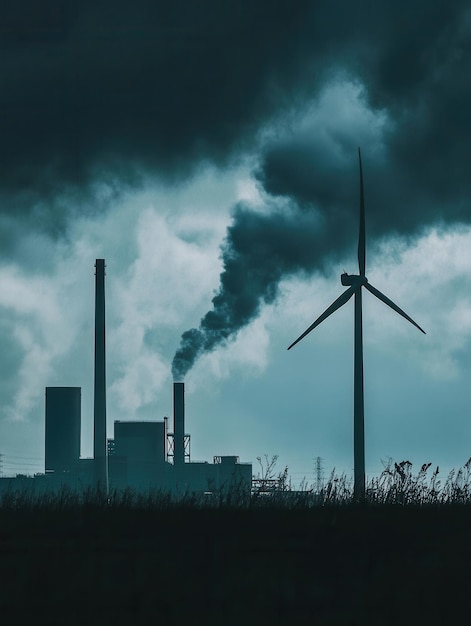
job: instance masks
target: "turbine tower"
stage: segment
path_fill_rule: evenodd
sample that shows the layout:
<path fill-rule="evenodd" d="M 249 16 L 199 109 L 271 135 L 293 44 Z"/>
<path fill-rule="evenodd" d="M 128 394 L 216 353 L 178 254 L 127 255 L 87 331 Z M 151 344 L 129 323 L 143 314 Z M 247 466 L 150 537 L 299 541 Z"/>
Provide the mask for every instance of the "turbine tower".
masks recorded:
<path fill-rule="evenodd" d="M 362 287 L 364 287 L 371 293 L 407 320 L 425 334 L 424 330 L 408 315 L 386 296 L 368 282 L 365 274 L 366 260 L 365 217 L 363 180 L 361 156 L 360 149 L 358 149 L 360 178 L 360 205 L 358 251 L 359 275 L 343 273 L 341 277 L 341 284 L 350 287 L 323 312 L 305 332 L 300 335 L 288 348 L 289 350 L 333 313 L 347 302 L 354 294 L 354 435 L 354 499 L 363 500 L 365 496 L 365 452 L 364 429 L 364 392 L 363 359 L 362 316 Z"/>

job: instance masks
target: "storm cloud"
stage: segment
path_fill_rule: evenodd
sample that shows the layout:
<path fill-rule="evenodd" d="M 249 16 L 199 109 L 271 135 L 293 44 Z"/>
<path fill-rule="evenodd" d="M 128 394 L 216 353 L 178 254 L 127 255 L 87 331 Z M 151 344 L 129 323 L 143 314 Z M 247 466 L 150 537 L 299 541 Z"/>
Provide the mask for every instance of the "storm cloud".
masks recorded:
<path fill-rule="evenodd" d="M 367 192 L 369 241 L 389 233 L 413 234 L 430 222 L 469 222 L 471 124 L 468 119 L 471 101 L 469 86 L 471 12 L 467 2 L 398 1 L 393 3 L 294 0 L 244 0 L 237 3 L 206 0 L 203 4 L 185 0 L 175 2 L 87 0 L 79 2 L 18 0 L 0 4 L 0 210 L 10 239 L 18 238 L 25 223 L 59 236 L 78 211 L 111 210 L 112 202 L 97 202 L 97 188 L 106 184 L 111 198 L 122 190 L 142 186 L 147 176 L 178 186 L 206 161 L 223 168 L 240 155 L 257 152 L 258 164 L 254 173 L 267 199 L 267 211 L 259 213 L 248 206 L 237 206 L 222 249 L 223 267 L 219 289 L 199 328 L 185 333 L 173 369 L 180 376 L 187 368 L 187 355 L 209 350 L 236 333 L 256 315 L 263 303 L 275 301 L 280 280 L 290 274 L 320 270 L 328 257 L 350 246 L 356 217 L 352 205 L 357 183 L 356 147 L 363 146 Z M 335 81 L 356 85 L 366 111 L 372 114 L 358 126 L 326 128 L 322 121 L 307 127 L 297 123 Z M 381 118 L 385 121 L 372 136 L 370 124 Z M 266 138 L 267 128 L 276 129 Z"/>
<path fill-rule="evenodd" d="M 281 94 L 300 83 L 300 52 L 294 44 L 310 3 L 258 2 L 224 3 L 210 0 L 201 5 L 182 0 L 173 3 L 142 0 L 131 2 L 84 1 L 79 3 L 21 0 L 2 4 L 0 74 L 1 87 L 0 118 L 2 140 L 0 163 L 3 174 L 0 187 L 8 193 L 28 192 L 33 197 L 53 194 L 65 186 L 82 188 L 95 179 L 117 177 L 121 182 L 138 183 L 144 170 L 177 180 L 193 169 L 203 157 L 223 163 L 267 115 L 279 108 Z"/>
<path fill-rule="evenodd" d="M 203 158 L 221 164 L 252 144 L 254 133 L 271 118 L 315 96 L 335 72 L 346 72 L 364 83 L 371 108 L 388 108 L 400 129 L 391 139 L 398 162 L 402 160 L 404 170 L 417 161 L 426 147 L 438 153 L 414 174 L 418 184 L 428 181 L 431 167 L 436 172 L 439 159 L 462 156 L 469 136 L 467 74 L 469 63 L 469 13 L 466 2 L 435 3 L 398 1 L 394 3 L 332 2 L 245 0 L 235 3 L 206 0 L 202 5 L 186 0 L 173 2 L 88 0 L 80 2 L 18 0 L 1 4 L 0 35 L 0 162 L 3 211 L 30 211 L 34 203 L 69 189 L 81 194 L 93 180 L 118 180 L 121 185 L 139 185 L 145 172 L 177 181 L 190 173 Z M 445 184 L 440 175 L 433 184 L 444 193 L 463 181 L 464 167 Z M 448 146 L 450 126 L 463 125 L 459 145 Z M 55 207 L 59 213 L 67 210 L 63 204 Z"/>

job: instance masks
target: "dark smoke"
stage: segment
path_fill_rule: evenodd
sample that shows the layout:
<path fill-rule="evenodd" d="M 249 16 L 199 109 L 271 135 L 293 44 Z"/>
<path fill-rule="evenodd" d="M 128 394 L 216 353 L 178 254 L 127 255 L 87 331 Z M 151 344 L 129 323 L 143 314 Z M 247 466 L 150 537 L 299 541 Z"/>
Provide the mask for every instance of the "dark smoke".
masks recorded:
<path fill-rule="evenodd" d="M 257 315 L 262 305 L 273 303 L 278 295 L 280 279 L 295 273 L 308 272 L 322 268 L 328 255 L 342 249 L 348 237 L 348 232 L 352 225 L 351 219 L 345 214 L 342 228 L 338 228 L 335 235 L 336 247 L 329 246 L 333 238 L 328 225 L 321 221 L 316 211 L 300 211 L 294 207 L 288 210 L 274 210 L 269 214 L 259 214 L 244 206 L 238 206 L 223 246 L 223 271 L 220 276 L 220 286 L 218 294 L 212 300 L 213 307 L 201 320 L 198 329 L 194 328 L 183 333 L 180 346 L 175 355 L 172 365 L 173 380 L 182 380 L 197 359 L 202 353 L 211 351 L 233 336 Z"/>

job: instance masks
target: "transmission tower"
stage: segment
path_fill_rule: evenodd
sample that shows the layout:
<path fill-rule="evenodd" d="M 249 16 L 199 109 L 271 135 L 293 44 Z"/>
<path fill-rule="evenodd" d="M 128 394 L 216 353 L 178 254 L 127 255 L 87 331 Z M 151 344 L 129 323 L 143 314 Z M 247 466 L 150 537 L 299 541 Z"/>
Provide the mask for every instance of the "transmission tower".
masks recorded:
<path fill-rule="evenodd" d="M 318 493 L 322 490 L 324 481 L 323 470 L 322 458 L 318 455 L 315 460 L 315 466 L 316 486 L 316 490 Z"/>

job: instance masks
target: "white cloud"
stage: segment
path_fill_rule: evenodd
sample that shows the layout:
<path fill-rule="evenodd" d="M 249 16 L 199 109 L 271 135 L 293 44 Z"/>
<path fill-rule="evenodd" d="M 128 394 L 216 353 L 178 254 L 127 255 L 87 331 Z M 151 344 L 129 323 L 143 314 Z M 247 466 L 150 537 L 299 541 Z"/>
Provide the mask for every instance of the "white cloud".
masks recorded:
<path fill-rule="evenodd" d="M 379 303 L 373 302 L 367 311 L 371 313 L 373 326 L 371 330 L 370 340 L 390 351 L 401 351 L 405 357 L 420 361 L 424 369 L 436 378 L 457 376 L 460 367 L 455 356 L 456 351 L 466 346 L 471 341 L 471 276 L 471 228 L 458 227 L 447 229 L 431 228 L 408 247 L 396 240 L 390 240 L 384 243 L 376 257 L 372 259 L 369 277 L 372 283 L 408 313 L 428 333 L 424 338 L 411 336 L 409 324 Z"/>
<path fill-rule="evenodd" d="M 348 76 L 341 74 L 336 79 L 329 81 L 317 99 L 301 107 L 297 106 L 288 114 L 284 113 L 278 120 L 273 121 L 260 132 L 261 141 L 279 140 L 280 137 L 294 136 L 311 148 L 315 147 L 324 160 L 329 159 L 334 163 L 346 164 L 351 161 L 351 146 L 368 145 L 368 153 L 371 161 L 381 161 L 386 158 L 384 138 L 385 132 L 390 131 L 392 122 L 386 110 L 371 109 L 366 100 L 366 93 L 362 84 Z"/>
<path fill-rule="evenodd" d="M 232 377 L 256 377 L 261 376 L 268 364 L 268 351 L 270 343 L 270 339 L 267 327 L 267 320 L 271 313 L 266 309 L 260 316 L 250 324 L 239 331 L 236 337 L 222 345 L 212 352 L 202 355 L 188 376 L 188 384 L 192 389 L 204 384 L 204 380 L 209 378 L 219 380 L 228 379 Z"/>
<path fill-rule="evenodd" d="M 0 304 L 6 312 L 13 314 L 10 323 L 12 335 L 22 355 L 21 365 L 17 373 L 16 392 L 10 403 L 4 403 L 6 417 L 22 420 L 28 418 L 42 398 L 45 386 L 51 383 L 55 362 L 70 350 L 80 329 L 81 308 L 77 299 L 70 292 L 78 285 L 70 279 L 70 266 L 66 261 L 64 265 L 60 263 L 54 276 L 31 276 L 23 272 L 18 267 L 7 266 L 0 269 Z M 75 305 L 70 306 L 71 300 Z"/>

